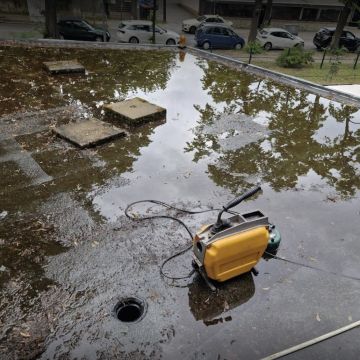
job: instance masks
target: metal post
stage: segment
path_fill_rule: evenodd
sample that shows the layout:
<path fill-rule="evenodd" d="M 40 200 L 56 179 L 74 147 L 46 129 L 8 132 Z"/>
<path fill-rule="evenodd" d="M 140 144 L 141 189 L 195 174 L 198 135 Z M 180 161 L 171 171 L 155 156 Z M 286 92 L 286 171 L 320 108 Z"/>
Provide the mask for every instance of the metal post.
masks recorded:
<path fill-rule="evenodd" d="M 155 41 L 155 31 L 156 15 L 156 0 L 153 0 L 153 16 L 152 20 L 153 34 L 152 40 L 153 44 L 157 43 Z"/>
<path fill-rule="evenodd" d="M 360 50 L 357 54 L 357 55 L 353 68 L 355 70 L 357 65 L 360 54 Z"/>
<path fill-rule="evenodd" d="M 322 59 L 320 66 L 320 69 L 322 69 L 326 54 L 326 50 L 325 48 Z"/>
<path fill-rule="evenodd" d="M 163 22 L 166 23 L 167 21 L 167 5 L 166 1 L 168 0 L 163 0 Z"/>

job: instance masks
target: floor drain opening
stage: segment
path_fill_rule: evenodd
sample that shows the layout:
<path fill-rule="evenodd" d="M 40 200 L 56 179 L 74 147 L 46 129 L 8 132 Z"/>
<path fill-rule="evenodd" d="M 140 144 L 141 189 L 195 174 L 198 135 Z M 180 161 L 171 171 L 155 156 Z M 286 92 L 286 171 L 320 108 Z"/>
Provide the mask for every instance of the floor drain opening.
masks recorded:
<path fill-rule="evenodd" d="M 122 322 L 131 323 L 140 321 L 144 316 L 146 312 L 147 306 L 145 301 L 141 299 L 131 297 L 133 298 L 126 298 L 119 301 L 116 305 L 114 309 L 114 314 L 116 318 Z"/>

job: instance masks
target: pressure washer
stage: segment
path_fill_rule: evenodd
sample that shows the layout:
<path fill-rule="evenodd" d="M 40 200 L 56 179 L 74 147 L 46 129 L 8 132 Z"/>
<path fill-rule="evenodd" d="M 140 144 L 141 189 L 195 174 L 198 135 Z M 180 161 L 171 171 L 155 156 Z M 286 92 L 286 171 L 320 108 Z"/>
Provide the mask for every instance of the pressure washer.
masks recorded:
<path fill-rule="evenodd" d="M 213 281 L 222 282 L 251 271 L 257 276 L 257 271 L 255 267 L 265 252 L 274 253 L 280 245 L 281 237 L 279 232 L 275 226 L 269 222 L 268 218 L 262 211 L 257 210 L 241 214 L 230 210 L 262 189 L 259 185 L 231 201 L 220 209 L 213 209 L 197 211 L 191 211 L 178 208 L 156 200 L 141 200 L 128 205 L 125 211 L 126 216 L 133 220 L 142 220 L 160 218 L 175 220 L 185 227 L 192 240 L 192 245 L 165 260 L 160 267 L 160 271 L 163 276 L 170 279 L 178 280 L 190 277 L 193 271 L 188 275 L 181 277 L 174 277 L 166 275 L 163 271 L 164 265 L 172 259 L 193 248 L 193 268 L 200 274 L 211 289 L 216 290 Z M 165 215 L 157 215 L 138 218 L 129 214 L 129 210 L 134 204 L 149 202 L 189 214 L 196 214 L 213 211 L 219 211 L 216 223 L 203 225 L 194 237 L 186 224 L 177 218 Z M 222 219 L 223 213 L 230 213 L 230 218 Z"/>
<path fill-rule="evenodd" d="M 241 214 L 232 212 L 232 216 L 226 219 L 222 219 L 223 214 L 260 191 L 262 187 L 258 186 L 231 201 L 221 209 L 215 223 L 203 226 L 196 234 L 193 240 L 193 265 L 201 275 L 212 290 L 216 290 L 211 280 L 222 282 L 251 271 L 256 275 L 258 273 L 255 267 L 263 255 L 266 250 L 273 252 L 278 249 L 281 239 L 280 233 L 274 225 L 269 223 L 268 217 L 261 211 L 257 210 Z"/>

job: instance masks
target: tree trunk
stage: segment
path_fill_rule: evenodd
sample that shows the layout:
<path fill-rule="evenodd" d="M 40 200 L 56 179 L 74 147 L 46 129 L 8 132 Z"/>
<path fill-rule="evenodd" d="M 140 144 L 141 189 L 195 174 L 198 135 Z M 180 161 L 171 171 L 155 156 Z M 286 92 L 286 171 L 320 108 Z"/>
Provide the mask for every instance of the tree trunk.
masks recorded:
<path fill-rule="evenodd" d="M 347 0 L 340 14 L 336 28 L 335 32 L 333 36 L 330 48 L 335 49 L 339 48 L 339 41 L 344 28 L 346 24 L 351 11 L 352 0 Z"/>
<path fill-rule="evenodd" d="M 46 37 L 52 38 L 56 38 L 58 34 L 57 33 L 57 27 L 56 0 L 45 0 L 45 17 L 46 33 Z"/>
<path fill-rule="evenodd" d="M 255 0 L 255 4 L 254 6 L 251 24 L 250 28 L 250 32 L 248 38 L 248 43 L 251 42 L 255 41 L 256 38 L 258 25 L 261 12 L 262 0 Z"/>
<path fill-rule="evenodd" d="M 261 23 L 261 27 L 265 27 L 270 25 L 271 21 L 271 16 L 272 10 L 273 0 L 267 0 L 266 9 L 265 7 L 265 12 L 262 24 Z"/>

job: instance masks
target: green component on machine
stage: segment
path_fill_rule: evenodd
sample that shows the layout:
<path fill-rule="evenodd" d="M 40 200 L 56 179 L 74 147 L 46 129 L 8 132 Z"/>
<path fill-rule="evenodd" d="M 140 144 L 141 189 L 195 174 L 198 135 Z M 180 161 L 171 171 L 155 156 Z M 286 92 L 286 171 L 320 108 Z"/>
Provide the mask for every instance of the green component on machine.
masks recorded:
<path fill-rule="evenodd" d="M 279 230 L 274 226 L 276 225 L 271 224 L 269 227 L 270 236 L 266 250 L 267 253 L 274 254 L 278 249 L 280 245 L 281 240 L 281 236 Z"/>

